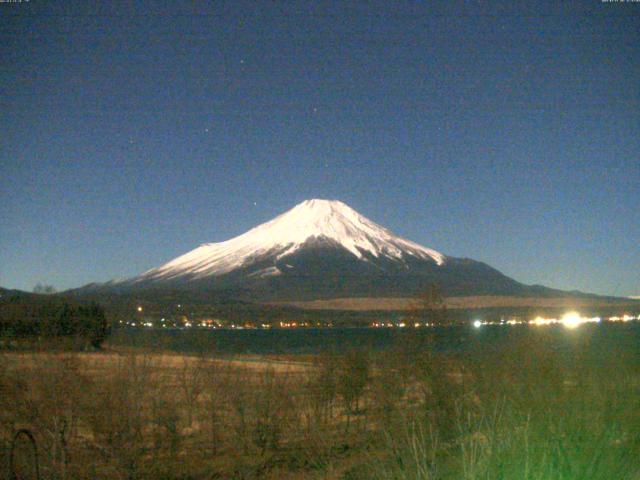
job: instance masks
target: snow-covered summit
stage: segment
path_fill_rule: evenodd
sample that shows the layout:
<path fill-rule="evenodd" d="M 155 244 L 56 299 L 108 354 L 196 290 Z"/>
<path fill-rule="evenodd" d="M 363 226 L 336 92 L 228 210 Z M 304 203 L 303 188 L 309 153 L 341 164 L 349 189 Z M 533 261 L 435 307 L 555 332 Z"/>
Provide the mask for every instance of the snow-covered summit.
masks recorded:
<path fill-rule="evenodd" d="M 268 256 L 273 256 L 274 262 L 298 250 L 313 240 L 325 240 L 342 247 L 359 259 L 363 259 L 367 255 L 401 260 L 409 256 L 434 262 L 441 266 L 446 260 L 445 255 L 395 235 L 388 230 L 366 218 L 342 202 L 335 200 L 311 199 L 301 203 L 270 221 L 260 225 L 239 236 L 220 243 L 207 243 L 155 269 L 151 270 L 132 280 L 136 282 L 176 279 L 182 277 L 196 279 L 225 274 Z M 279 274 L 276 268 L 271 274 Z"/>

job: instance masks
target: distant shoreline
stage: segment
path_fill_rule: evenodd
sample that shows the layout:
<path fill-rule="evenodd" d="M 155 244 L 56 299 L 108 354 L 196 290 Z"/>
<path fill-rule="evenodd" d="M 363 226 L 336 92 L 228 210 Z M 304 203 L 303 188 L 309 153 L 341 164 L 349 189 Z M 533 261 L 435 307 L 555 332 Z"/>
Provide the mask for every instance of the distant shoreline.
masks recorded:
<path fill-rule="evenodd" d="M 576 297 L 525 297 L 503 296 L 466 296 L 462 297 L 448 297 L 445 301 L 447 308 L 456 309 L 511 307 L 565 308 L 625 306 L 636 307 L 640 306 L 640 301 L 629 299 L 616 299 L 608 297 L 595 298 L 589 297 L 584 298 Z M 280 306 L 292 306 L 308 310 L 340 310 L 363 311 L 400 311 L 413 309 L 416 302 L 416 298 L 391 298 L 355 297 L 321 300 L 268 302 L 267 305 Z"/>

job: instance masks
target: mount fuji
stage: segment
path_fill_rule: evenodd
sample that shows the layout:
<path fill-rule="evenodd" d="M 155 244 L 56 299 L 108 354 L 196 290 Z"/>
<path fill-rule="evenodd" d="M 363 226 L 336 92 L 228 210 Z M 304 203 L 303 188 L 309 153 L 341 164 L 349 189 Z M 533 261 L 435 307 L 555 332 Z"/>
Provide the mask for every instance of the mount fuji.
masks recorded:
<path fill-rule="evenodd" d="M 529 287 L 510 278 L 484 263 L 468 259 L 451 257 L 398 236 L 360 214 L 341 201 L 313 199 L 302 202 L 283 214 L 236 237 L 220 243 L 206 243 L 185 254 L 135 277 L 91 287 L 119 292 L 160 289 L 176 291 L 221 292 L 250 300 L 300 300 L 366 296 L 413 296 L 429 284 L 437 283 L 447 295 L 526 295 L 533 288 L 538 295 L 543 291 L 553 292 L 543 287 Z"/>

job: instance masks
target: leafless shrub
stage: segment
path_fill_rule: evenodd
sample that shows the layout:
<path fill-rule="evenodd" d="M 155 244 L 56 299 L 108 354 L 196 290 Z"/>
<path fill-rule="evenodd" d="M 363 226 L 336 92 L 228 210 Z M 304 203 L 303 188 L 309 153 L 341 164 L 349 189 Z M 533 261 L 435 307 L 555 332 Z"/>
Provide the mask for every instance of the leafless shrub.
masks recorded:
<path fill-rule="evenodd" d="M 288 377 L 284 374 L 277 374 L 273 369 L 268 369 L 263 372 L 258 381 L 257 387 L 253 395 L 255 423 L 253 429 L 253 442 L 263 455 L 269 449 L 276 449 L 279 445 L 282 438 L 290 427 L 293 420 L 296 415 L 291 395 L 291 388 Z"/>
<path fill-rule="evenodd" d="M 114 462 L 115 473 L 122 477 L 135 477 L 149 448 L 146 435 L 150 424 L 148 399 L 156 394 L 153 374 L 154 368 L 150 358 L 145 355 L 130 354 L 120 359 L 114 367 L 113 372 L 98 384 L 89 398 L 93 405 L 87 405 L 87 423 L 93 438 L 94 446 L 102 455 L 104 461 L 110 464 Z"/>
<path fill-rule="evenodd" d="M 22 371 L 20 377 L 14 377 L 11 387 L 7 388 L 10 404 L 6 405 L 13 419 L 13 428 L 22 425 L 28 425 L 33 432 L 41 451 L 43 474 L 63 479 L 67 477 L 70 454 L 77 439 L 77 426 L 80 416 L 81 398 L 90 381 L 80 370 L 80 363 L 75 355 L 58 356 L 54 355 L 45 356 L 33 355 L 26 357 L 29 367 Z"/>
<path fill-rule="evenodd" d="M 220 452 L 220 448 L 225 439 L 227 414 L 229 410 L 228 400 L 230 380 L 234 372 L 227 366 L 221 366 L 211 362 L 204 373 L 203 388 L 204 403 L 203 401 L 203 419 L 207 426 L 208 434 L 208 440 L 204 443 L 208 444 L 210 452 L 215 455 Z"/>
<path fill-rule="evenodd" d="M 318 356 L 317 367 L 306 376 L 303 395 L 307 403 L 307 407 L 303 414 L 306 419 L 306 423 L 308 432 L 320 428 L 322 429 L 328 425 L 333 417 L 335 404 L 337 393 L 337 382 L 338 362 L 335 355 L 326 353 Z"/>
<path fill-rule="evenodd" d="M 359 412 L 361 400 L 363 397 L 365 389 L 369 380 L 370 368 L 369 360 L 365 351 L 353 350 L 342 357 L 338 365 L 337 374 L 337 391 L 342 399 L 344 408 L 347 415 L 346 430 L 349 430 L 350 421 L 352 416 Z"/>
<path fill-rule="evenodd" d="M 151 419 L 154 427 L 153 444 L 153 453 L 156 460 L 161 457 L 166 452 L 170 461 L 176 461 L 181 447 L 182 439 L 180 428 L 180 413 L 181 405 L 177 402 L 172 394 L 172 389 L 165 387 L 158 390 L 158 394 L 154 396 L 150 399 L 151 405 Z"/>
<path fill-rule="evenodd" d="M 193 423 L 194 410 L 196 409 L 197 403 L 203 391 L 207 365 L 206 359 L 202 357 L 196 359 L 189 357 L 182 357 L 178 375 L 178 381 L 179 387 L 183 395 L 184 405 L 187 415 L 187 426 L 191 427 Z"/>

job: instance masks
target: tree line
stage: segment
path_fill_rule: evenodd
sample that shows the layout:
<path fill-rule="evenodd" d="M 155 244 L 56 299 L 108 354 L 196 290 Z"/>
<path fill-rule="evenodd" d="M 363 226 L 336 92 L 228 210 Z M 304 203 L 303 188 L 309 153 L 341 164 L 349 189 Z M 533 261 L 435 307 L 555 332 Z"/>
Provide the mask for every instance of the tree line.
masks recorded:
<path fill-rule="evenodd" d="M 0 336 L 11 338 L 15 340 L 40 338 L 49 340 L 62 339 L 72 339 L 77 340 L 85 347 L 89 345 L 98 349 L 110 333 L 110 326 L 103 308 L 98 303 L 81 304 L 65 298 L 16 295 L 5 299 L 0 302 Z"/>

